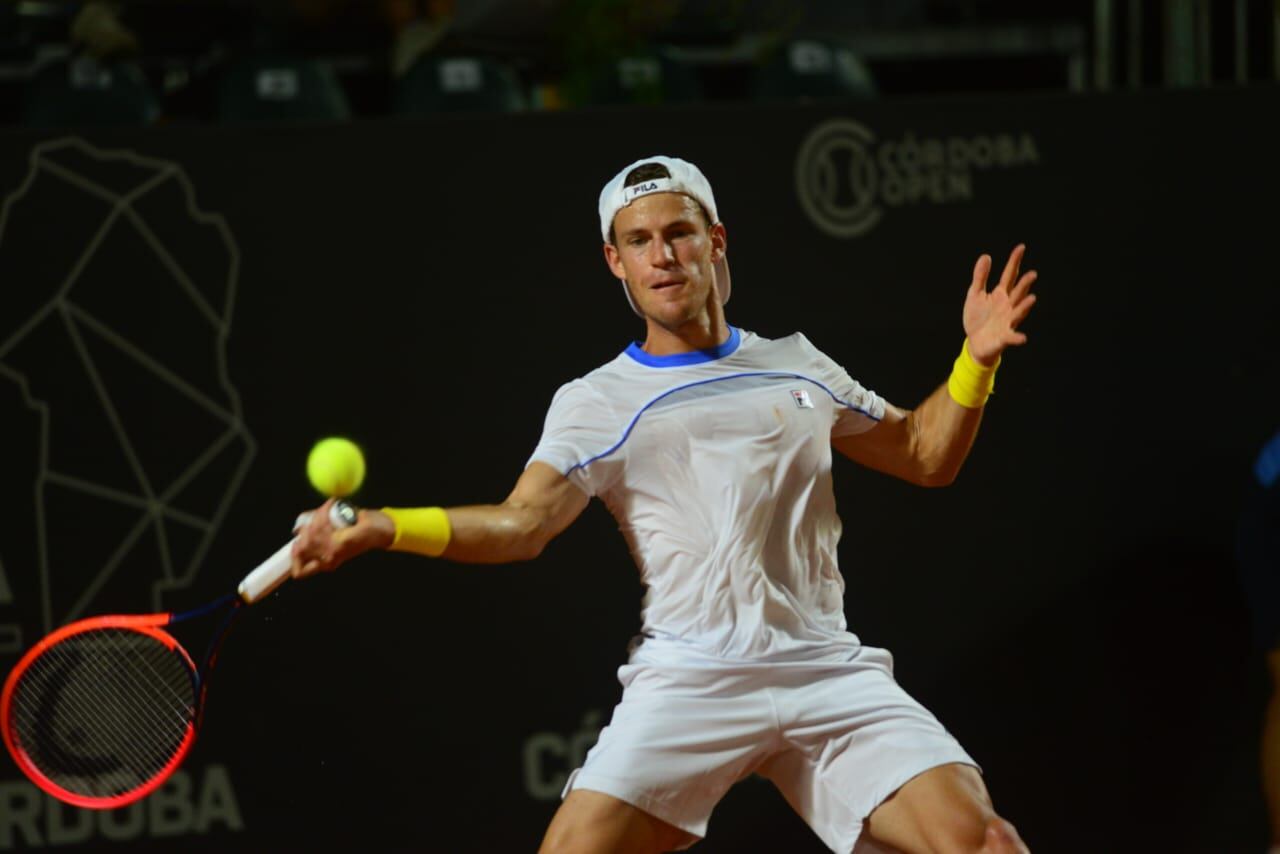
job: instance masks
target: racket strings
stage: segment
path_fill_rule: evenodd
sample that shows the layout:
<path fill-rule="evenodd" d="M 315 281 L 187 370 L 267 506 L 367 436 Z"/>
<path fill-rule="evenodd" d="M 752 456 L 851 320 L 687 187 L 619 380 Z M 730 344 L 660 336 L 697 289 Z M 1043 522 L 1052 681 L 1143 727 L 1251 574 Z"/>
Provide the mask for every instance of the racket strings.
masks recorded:
<path fill-rule="evenodd" d="M 193 675 L 184 657 L 150 635 L 124 628 L 103 628 L 77 633 L 48 648 L 32 662 L 14 687 L 10 728 L 15 739 L 33 766 L 53 783 L 70 792 L 90 797 L 113 797 L 139 788 L 169 764 L 184 742 L 195 713 L 196 702 Z"/>
<path fill-rule="evenodd" d="M 55 775 L 60 771 L 78 776 L 88 773 L 101 774 L 131 764 L 120 760 L 120 746 L 130 747 L 140 727 L 145 727 L 163 736 L 174 727 L 159 716 L 155 705 L 158 695 L 153 689 L 159 684 L 150 679 L 138 680 L 142 672 L 136 666 L 137 650 L 127 650 L 133 654 L 117 655 L 112 659 L 130 670 L 126 680 L 103 671 L 104 662 L 96 657 L 86 657 L 76 650 L 58 648 L 47 653 L 48 666 L 35 674 L 44 687 L 44 692 L 22 692 L 20 708 L 27 712 L 27 723 L 36 722 L 36 728 L 27 730 L 35 739 L 20 738 L 38 765 Z M 141 771 L 147 766 L 145 751 L 135 750 L 132 765 Z M 82 671 L 73 680 L 66 677 L 75 671 Z"/>
<path fill-rule="evenodd" d="M 102 644 L 95 644 L 94 655 L 83 655 L 83 650 L 58 647 L 56 654 L 48 655 L 50 668 L 44 668 L 44 693 L 31 693 L 22 708 L 38 716 L 33 746 L 40 746 L 47 771 L 68 773 L 78 777 L 131 768 L 141 773 L 158 771 L 167 759 L 165 750 L 158 754 L 138 740 L 139 730 L 145 728 L 149 738 L 180 743 L 187 721 L 173 715 L 174 688 L 148 660 L 154 656 L 175 657 L 162 644 L 137 633 L 127 644 L 115 644 L 109 656 L 102 656 Z M 159 710 L 162 703 L 168 707 L 168 714 Z M 119 672 L 110 669 L 111 663 L 121 668 Z"/>
<path fill-rule="evenodd" d="M 140 696 L 136 689 L 154 689 L 153 696 L 142 697 L 144 704 L 141 708 L 154 713 L 158 721 L 162 720 L 161 704 L 167 704 L 167 709 L 174 714 L 184 728 L 189 718 L 190 704 L 187 699 L 191 694 L 189 687 L 189 678 L 178 687 L 173 687 L 151 662 L 151 656 L 144 654 L 128 656 L 124 659 L 124 663 L 131 667 L 135 679 L 103 682 L 118 688 L 133 690 L 135 699 Z M 141 650 L 151 650 L 153 646 L 162 647 L 162 643 L 142 646 Z M 135 666 L 140 662 L 147 667 L 148 672 L 144 673 Z M 173 653 L 166 648 L 162 660 L 173 657 Z M 104 661 L 94 660 L 94 666 L 106 666 Z M 168 689 L 168 696 L 161 696 L 159 691 L 164 688 Z"/>
<path fill-rule="evenodd" d="M 98 702 L 99 697 L 80 689 L 75 685 L 68 686 L 61 698 L 79 720 L 95 716 L 102 733 L 109 733 L 119 741 L 126 742 L 132 737 L 127 723 L 116 720 L 115 714 L 123 709 L 137 709 L 144 722 L 157 727 L 166 726 L 156 705 L 138 689 L 139 685 L 150 684 L 133 679 L 125 680 L 104 678 L 95 683 L 95 689 L 100 690 L 108 701 L 105 705 Z M 101 663 L 93 660 L 71 659 L 69 663 L 74 667 L 82 663 L 84 667 L 95 668 Z M 59 656 L 66 665 L 70 657 L 64 653 Z"/>
<path fill-rule="evenodd" d="M 129 656 L 117 659 L 117 665 L 131 667 L 133 679 L 108 679 L 102 672 L 106 667 L 103 661 L 95 658 L 85 658 L 69 650 L 60 649 L 61 645 L 49 651 L 57 654 L 61 666 L 81 666 L 98 669 L 102 677 L 97 684 L 105 694 L 110 694 L 114 705 L 109 708 L 118 708 L 134 703 L 154 724 L 161 725 L 163 721 L 153 700 L 159 700 L 144 695 L 141 689 L 160 684 L 152 679 L 161 679 L 159 672 L 148 664 L 152 676 L 147 676 L 136 668 L 135 662 L 140 659 L 146 664 L 146 658 L 141 656 Z M 91 707 L 85 706 L 79 692 L 71 692 L 65 698 L 69 704 L 77 706 L 77 711 L 83 714 L 90 713 Z M 169 710 L 182 715 L 184 706 L 180 705 L 170 705 Z"/>
<path fill-rule="evenodd" d="M 176 700 L 180 702 L 169 703 L 168 711 L 176 713 L 185 725 L 186 707 L 179 692 L 170 691 L 169 697 L 163 698 L 153 691 L 148 695 L 147 691 L 163 685 L 163 677 L 147 660 L 146 654 L 117 656 L 111 664 L 129 668 L 133 678 L 111 678 L 111 669 L 104 659 L 83 656 L 59 646 L 50 651 L 57 652 L 61 666 L 81 666 L 97 670 L 97 687 L 110 696 L 113 704 L 106 708 L 121 708 L 132 705 L 147 717 L 154 724 L 162 726 L 164 722 L 158 703 Z M 70 692 L 66 699 L 82 714 L 90 713 L 94 707 L 84 705 L 82 701 L 96 699 L 91 695 L 82 698 L 79 692 Z M 144 638 L 131 653 L 146 652 L 156 643 Z M 135 666 L 138 661 L 146 664 L 150 673 L 144 673 Z"/>

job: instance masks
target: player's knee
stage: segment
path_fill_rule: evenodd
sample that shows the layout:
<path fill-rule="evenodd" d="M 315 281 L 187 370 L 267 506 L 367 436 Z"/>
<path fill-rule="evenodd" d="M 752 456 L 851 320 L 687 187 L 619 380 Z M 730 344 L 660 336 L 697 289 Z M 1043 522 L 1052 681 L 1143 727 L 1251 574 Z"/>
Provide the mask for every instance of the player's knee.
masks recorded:
<path fill-rule="evenodd" d="M 540 854 L 593 854 L 598 848 L 594 843 L 591 833 L 580 828 L 567 825 L 563 825 L 559 827 L 553 827 L 548 830 L 538 850 Z"/>
<path fill-rule="evenodd" d="M 538 854 L 551 854 L 551 852 L 556 852 L 565 850 L 567 846 L 566 829 L 558 826 L 554 822 L 545 833 L 538 850 Z"/>
<path fill-rule="evenodd" d="M 565 801 L 557 811 L 545 834 L 538 854 L 574 854 L 590 850 L 593 834 L 593 825 L 598 824 L 597 810 L 592 808 L 595 804 L 584 802 L 580 795 Z"/>
<path fill-rule="evenodd" d="M 992 814 L 989 818 L 977 815 L 956 816 L 945 826 L 935 826 L 935 833 L 930 836 L 934 849 L 959 854 L 1026 854 L 1027 849 L 1011 823 Z"/>
<path fill-rule="evenodd" d="M 689 839 L 686 834 L 629 804 L 602 793 L 579 789 L 571 793 L 553 818 L 539 849 L 540 854 L 605 854 L 609 852 L 656 852 L 673 850 Z"/>
<path fill-rule="evenodd" d="M 539 848 L 539 854 L 594 854 L 608 849 L 598 837 L 599 831 L 590 820 L 565 820 L 554 822 L 548 829 Z"/>
<path fill-rule="evenodd" d="M 984 830 L 982 846 L 979 850 L 984 854 L 1027 854 L 1028 849 L 1022 841 L 1015 828 L 1010 822 L 996 816 L 987 823 Z"/>

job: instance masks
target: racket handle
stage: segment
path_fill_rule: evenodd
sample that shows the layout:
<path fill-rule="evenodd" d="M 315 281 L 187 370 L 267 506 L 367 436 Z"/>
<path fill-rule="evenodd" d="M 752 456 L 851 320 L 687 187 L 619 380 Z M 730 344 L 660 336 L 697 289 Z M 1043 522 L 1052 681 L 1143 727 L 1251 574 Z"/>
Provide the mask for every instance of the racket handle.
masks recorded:
<path fill-rule="evenodd" d="M 292 562 L 292 549 L 297 540 L 296 536 L 250 572 L 240 583 L 237 591 L 242 600 L 247 604 L 253 604 L 270 593 L 288 578 Z M 354 506 L 344 501 L 337 501 L 330 507 L 329 520 L 334 528 L 345 528 L 354 525 L 357 519 L 358 512 Z M 305 524 L 309 518 L 309 514 L 300 515 L 295 530 Z"/>

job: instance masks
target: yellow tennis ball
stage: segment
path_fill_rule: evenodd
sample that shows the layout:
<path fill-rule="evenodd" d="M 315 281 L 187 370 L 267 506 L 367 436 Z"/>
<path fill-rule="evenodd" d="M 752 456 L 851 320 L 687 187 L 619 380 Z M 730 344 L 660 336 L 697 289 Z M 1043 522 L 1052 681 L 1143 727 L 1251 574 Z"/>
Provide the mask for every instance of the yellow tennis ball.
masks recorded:
<path fill-rule="evenodd" d="M 365 476 L 366 468 L 364 457 L 358 446 L 350 440 L 339 437 L 330 437 L 321 440 L 314 445 L 307 458 L 307 473 L 309 481 L 315 489 L 325 496 L 340 498 L 351 494 L 359 488 Z"/>

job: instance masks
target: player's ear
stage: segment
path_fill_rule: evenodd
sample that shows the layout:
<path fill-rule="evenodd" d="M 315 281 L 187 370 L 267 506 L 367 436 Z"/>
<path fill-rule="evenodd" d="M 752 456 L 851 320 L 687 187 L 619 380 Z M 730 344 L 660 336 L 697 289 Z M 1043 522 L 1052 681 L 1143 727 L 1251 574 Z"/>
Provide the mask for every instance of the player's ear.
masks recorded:
<path fill-rule="evenodd" d="M 617 248 L 613 243 L 607 242 L 603 244 L 603 250 L 606 262 L 614 276 L 619 279 L 625 280 L 626 273 Z"/>
<path fill-rule="evenodd" d="M 709 230 L 712 246 L 712 262 L 715 263 L 723 258 L 727 249 L 727 233 L 723 223 L 715 223 Z"/>

